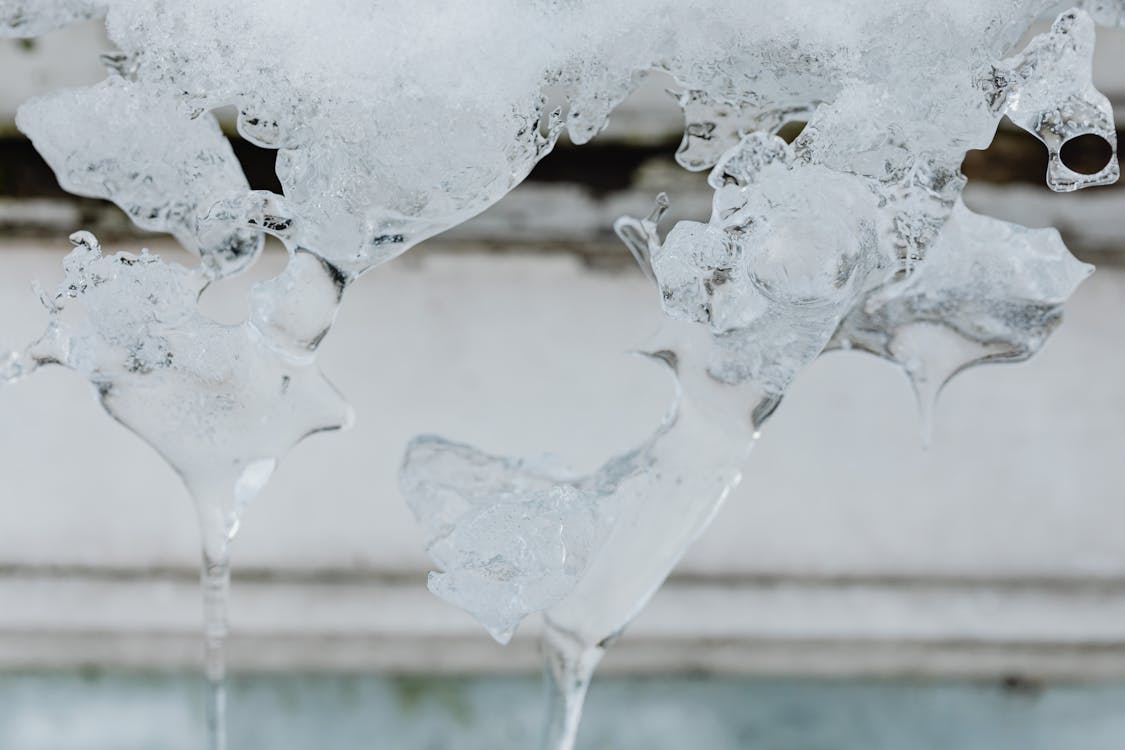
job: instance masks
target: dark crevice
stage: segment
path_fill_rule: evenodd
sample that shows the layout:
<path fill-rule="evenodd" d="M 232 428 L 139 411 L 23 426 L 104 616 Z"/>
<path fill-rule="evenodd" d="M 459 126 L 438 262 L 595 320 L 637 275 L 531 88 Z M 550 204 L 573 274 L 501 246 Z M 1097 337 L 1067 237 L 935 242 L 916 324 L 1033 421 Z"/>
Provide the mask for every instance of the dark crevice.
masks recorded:
<path fill-rule="evenodd" d="M 560 144 L 546 157 L 538 163 L 527 178 L 527 182 L 580 184 L 596 197 L 600 197 L 629 189 L 634 183 L 637 174 L 641 168 L 655 160 L 666 159 L 669 165 L 675 165 L 674 156 L 680 142 L 676 140 L 660 144 L 648 144 L 636 146 L 617 143 L 591 143 L 576 147 L 568 143 Z"/>
<path fill-rule="evenodd" d="M 962 165 L 962 172 L 972 181 L 1007 183 L 1011 182 L 1044 185 L 1049 162 L 1048 153 L 1043 144 L 1028 133 L 1012 130 L 999 130 L 987 150 L 968 150 Z"/>
<path fill-rule="evenodd" d="M 1028 133 L 1001 128 L 986 150 L 971 150 L 967 153 L 961 169 L 969 179 L 995 183 L 1025 183 L 1044 186 L 1050 156 L 1045 146 Z M 1085 174 L 1096 174 L 1107 164 L 1112 154 L 1109 144 L 1100 137 L 1093 134 L 1074 138 L 1064 144 L 1061 156 L 1063 163 L 1075 171 Z"/>
<path fill-rule="evenodd" d="M 578 147 L 563 143 L 537 165 L 528 177 L 531 183 L 565 183 L 581 185 L 597 198 L 634 186 L 641 170 L 652 163 L 663 161 L 672 166 L 679 139 L 670 139 L 666 143 L 634 145 L 618 142 L 592 143 Z M 1044 185 L 1048 156 L 1043 144 L 1022 131 L 1001 129 L 988 149 L 968 151 L 962 169 L 970 179 L 996 183 L 1012 182 Z M 16 136 L 0 137 L 0 198 L 73 198 L 60 188 L 52 172 L 27 139 Z M 233 150 L 244 170 L 251 188 L 282 192 L 275 171 L 277 151 L 258 147 L 238 137 L 231 139 Z M 1109 159 L 1110 147 L 1101 137 L 1089 135 L 1073 138 L 1063 146 L 1063 162 L 1080 173 L 1098 172 Z M 790 137 L 799 131 L 799 124 L 794 124 L 795 131 L 782 133 Z"/>
<path fill-rule="evenodd" d="M 277 154 L 276 150 L 263 148 L 241 138 L 230 138 L 234 153 L 241 165 L 252 190 L 267 190 L 281 195 L 283 191 L 275 171 Z"/>
<path fill-rule="evenodd" d="M 1060 157 L 1064 165 L 1070 169 L 1081 174 L 1096 174 L 1102 171 L 1113 157 L 1113 149 L 1109 142 L 1100 136 L 1093 134 L 1086 134 L 1067 140 L 1063 145 L 1060 152 Z"/>

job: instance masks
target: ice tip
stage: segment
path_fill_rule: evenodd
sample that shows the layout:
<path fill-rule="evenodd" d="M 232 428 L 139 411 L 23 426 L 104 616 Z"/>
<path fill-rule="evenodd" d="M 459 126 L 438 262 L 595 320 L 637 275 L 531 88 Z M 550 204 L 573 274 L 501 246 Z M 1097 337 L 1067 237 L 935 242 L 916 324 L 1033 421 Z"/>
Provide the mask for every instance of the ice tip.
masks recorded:
<path fill-rule="evenodd" d="M 511 641 L 523 617 L 514 620 L 501 617 L 487 617 L 465 606 L 465 602 L 460 601 L 454 590 L 448 572 L 430 571 L 427 576 L 427 587 L 431 594 L 453 606 L 463 609 L 483 626 L 489 634 L 498 644 L 505 646 Z"/>
<path fill-rule="evenodd" d="M 339 428 L 342 431 L 350 430 L 354 427 L 357 420 L 356 411 L 354 407 L 350 403 L 346 403 L 344 407 Z"/>
<path fill-rule="evenodd" d="M 922 408 L 919 420 L 919 446 L 922 451 L 928 452 L 931 448 L 933 444 L 933 409 Z"/>
<path fill-rule="evenodd" d="M 670 207 L 670 199 L 667 193 L 662 191 L 655 196 L 654 205 L 647 218 L 647 219 L 655 224 L 658 223 Z"/>
<path fill-rule="evenodd" d="M 450 445 L 449 441 L 435 434 L 422 434 L 415 436 L 408 441 L 405 448 L 402 464 L 402 468 L 407 468 L 417 456 L 439 451 L 445 446 Z"/>
<path fill-rule="evenodd" d="M 944 382 L 934 387 L 921 380 L 911 377 L 917 408 L 919 448 L 924 451 L 929 451 L 933 444 L 934 423 L 937 406 L 944 384 Z"/>
<path fill-rule="evenodd" d="M 101 248 L 100 243 L 97 238 L 92 232 L 85 230 L 80 230 L 71 234 L 68 239 L 73 246 L 77 248 L 87 248 L 93 251 L 100 253 Z"/>
<path fill-rule="evenodd" d="M 500 629 L 486 626 L 486 628 L 491 637 L 501 646 L 507 646 L 515 635 L 515 628 L 506 628 Z"/>
<path fill-rule="evenodd" d="M 8 384 L 16 382 L 19 378 L 20 373 L 19 360 L 19 352 L 0 343 L 0 385 Z"/>

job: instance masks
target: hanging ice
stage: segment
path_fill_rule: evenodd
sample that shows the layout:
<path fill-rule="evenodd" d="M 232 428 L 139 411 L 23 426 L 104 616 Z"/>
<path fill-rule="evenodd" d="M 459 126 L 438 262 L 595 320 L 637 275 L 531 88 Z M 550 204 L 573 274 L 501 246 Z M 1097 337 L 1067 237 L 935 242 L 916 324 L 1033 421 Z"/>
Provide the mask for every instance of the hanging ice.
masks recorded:
<path fill-rule="evenodd" d="M 86 232 L 72 236 L 75 248 L 64 261 L 65 276 L 54 295 L 42 295 L 52 320 L 45 334 L 21 355 L 10 358 L 2 380 L 14 380 L 45 364 L 61 364 L 78 372 L 94 384 L 103 405 L 112 416 L 148 442 L 180 473 L 197 501 L 206 542 L 219 543 L 234 535 L 243 507 L 268 478 L 277 460 L 305 435 L 346 425 L 351 412 L 311 359 L 292 357 L 251 320 L 239 325 L 222 325 L 201 314 L 196 300 L 208 282 L 205 274 L 163 261 L 150 253 L 103 256 L 95 238 Z"/>
<path fill-rule="evenodd" d="M 754 438 L 798 372 L 827 348 L 845 346 L 872 351 L 900 364 L 912 378 L 925 411 L 949 377 L 975 363 L 1026 358 L 1038 350 L 1058 321 L 1061 305 L 1091 268 L 1074 260 L 1053 230 L 1030 230 L 973 214 L 959 202 L 965 181 L 958 168 L 966 150 L 986 146 L 1004 113 L 1045 142 L 1051 154 L 1047 182 L 1059 191 L 1116 181 L 1116 159 L 1094 175 L 1079 175 L 1060 161 L 1061 146 L 1070 138 L 1093 133 L 1117 149 L 1109 103 L 1090 83 L 1094 23 L 1082 10 L 1066 11 L 1018 56 L 997 60 L 1028 23 L 1051 6 L 1043 2 L 1019 15 L 985 8 L 919 6 L 916 16 L 895 5 L 895 18 L 861 18 L 855 27 L 805 27 L 801 41 L 780 55 L 776 39 L 739 47 L 722 63 L 686 67 L 662 62 L 686 87 L 680 98 L 688 125 L 678 159 L 691 170 L 712 167 L 713 209 L 709 222 L 679 222 L 662 241 L 655 230 L 666 201 L 646 221 L 623 219 L 616 228 L 659 288 L 665 313 L 679 321 L 651 351 L 677 371 L 681 394 L 667 420 L 649 442 L 589 478 L 559 481 L 537 474 L 532 492 L 518 490 L 531 480 L 521 464 L 427 437 L 407 451 L 402 486 L 443 572 L 430 579 L 433 591 L 475 613 L 497 637 L 507 638 L 520 617 L 542 610 L 547 622 L 548 663 L 557 691 L 545 746 L 571 748 L 584 691 L 602 648 L 634 617 L 733 487 Z M 503 504 L 535 503 L 555 490 L 580 490 L 566 513 L 546 512 L 533 523 L 496 511 L 499 495 L 477 492 L 469 503 L 465 463 L 488 464 L 488 487 L 506 487 Z M 912 38 L 941 39 L 904 64 L 895 34 L 902 23 L 927 29 Z M 542 539 L 565 539 L 573 528 L 582 528 L 581 566 L 568 566 L 567 546 L 543 546 Z M 481 539 L 504 539 L 506 553 L 488 559 L 503 565 L 474 566 Z M 809 120 L 792 145 L 772 133 L 795 117 Z"/>
<path fill-rule="evenodd" d="M 267 482 L 281 456 L 308 434 L 347 426 L 352 411 L 323 376 L 309 352 L 302 352 L 273 328 L 260 325 L 279 303 L 268 293 L 259 296 L 249 319 L 240 325 L 221 325 L 199 312 L 197 298 L 209 282 L 203 269 L 192 271 L 149 254 L 103 256 L 95 237 L 82 231 L 71 238 L 76 247 L 64 262 L 65 278 L 54 295 L 41 295 L 52 319 L 45 334 L 23 353 L 12 353 L 0 359 L 0 383 L 15 381 L 45 364 L 64 364 L 92 382 L 106 411 L 158 451 L 179 473 L 195 500 L 201 530 L 206 620 L 206 671 L 213 687 L 207 709 L 212 750 L 224 748 L 223 730 L 226 617 L 226 593 L 229 586 L 229 541 L 234 537 L 245 508 Z M 276 281 L 258 285 L 268 290 Z"/>
<path fill-rule="evenodd" d="M 141 229 L 171 233 L 182 245 L 200 255 L 208 275 L 218 278 L 243 269 L 254 260 L 263 243 L 260 232 L 207 219 L 213 205 L 221 200 L 240 200 L 250 189 L 230 145 L 211 114 L 191 112 L 181 100 L 167 94 L 161 95 L 115 74 L 94 87 L 48 94 L 21 106 L 17 123 L 56 173 L 63 188 L 75 194 L 111 200 L 121 207 Z"/>
<path fill-rule="evenodd" d="M 679 162 L 691 170 L 712 170 L 713 215 L 657 233 L 661 207 L 647 220 L 624 219 L 616 226 L 658 288 L 670 322 L 647 351 L 675 375 L 677 396 L 651 439 L 587 477 L 573 477 L 431 437 L 412 445 L 402 482 L 440 569 L 430 580 L 434 591 L 474 613 L 502 640 L 532 611 L 547 613 L 551 671 L 562 694 L 547 737 L 556 748 L 572 744 L 581 697 L 601 650 L 638 612 L 726 497 L 760 428 L 799 371 L 827 348 L 848 346 L 877 353 L 907 369 L 925 405 L 950 376 L 976 362 L 1024 358 L 1037 351 L 1058 319 L 1059 307 L 1088 269 L 1074 261 L 1051 231 L 1030 231 L 970 213 L 960 202 L 964 152 L 987 146 L 1002 115 L 1036 135 L 1049 149 L 1048 185 L 1062 191 L 1114 181 L 1116 159 L 1091 176 L 1072 171 L 1060 158 L 1066 141 L 1090 133 L 1117 147 L 1109 103 L 1090 85 L 1093 23 L 1123 23 L 1125 3 L 1089 0 L 1073 10 L 1056 0 L 906 0 L 845 5 L 833 0 L 675 2 L 671 0 L 498 0 L 457 5 L 428 0 L 330 0 L 279 7 L 275 0 L 0 0 L 0 36 L 31 36 L 104 13 L 117 52 L 107 55 L 112 77 L 95 87 L 53 94 L 26 105 L 18 119 L 69 190 L 115 201 L 142 227 L 171 233 L 202 260 L 192 271 L 146 255 L 102 257 L 92 236 L 77 234 L 61 292 L 46 299 L 53 318 L 47 337 L 3 361 L 7 380 L 52 360 L 71 366 L 94 382 L 108 411 L 155 446 L 182 473 L 204 510 L 212 676 L 221 675 L 223 558 L 241 506 L 266 479 L 278 457 L 302 435 L 346 423 L 348 411 L 317 369 L 314 358 L 349 285 L 357 276 L 489 206 L 524 178 L 565 127 L 575 144 L 590 140 L 641 78 L 653 69 L 672 75 L 686 120 Z M 254 262 L 266 232 L 282 239 L 290 256 L 284 273 L 253 288 L 248 322 L 218 326 L 195 307 L 199 291 Z M 258 146 L 275 149 L 282 194 L 250 190 L 211 112 L 233 106 L 240 134 Z M 1012 54 L 1030 23 L 1057 15 L 1050 30 Z M 807 124 L 791 144 L 775 134 L 795 120 Z M 221 724 L 221 701 L 213 702 L 213 729 Z"/>
<path fill-rule="evenodd" d="M 900 364 L 915 386 L 925 422 L 942 387 L 958 372 L 984 362 L 1025 360 L 1039 350 L 1061 319 L 1062 304 L 1093 268 L 1073 258 L 1054 229 L 1032 230 L 972 213 L 959 200 L 938 241 L 930 249 L 926 260 L 907 279 L 872 292 L 849 316 L 836 334 L 835 345 L 868 351 Z"/>

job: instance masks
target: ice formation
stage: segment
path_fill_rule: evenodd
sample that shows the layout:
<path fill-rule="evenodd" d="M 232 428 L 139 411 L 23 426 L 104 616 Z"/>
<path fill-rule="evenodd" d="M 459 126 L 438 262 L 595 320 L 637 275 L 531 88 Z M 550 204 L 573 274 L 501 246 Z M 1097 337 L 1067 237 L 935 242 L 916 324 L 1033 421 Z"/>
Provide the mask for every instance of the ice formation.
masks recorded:
<path fill-rule="evenodd" d="M 179 98 L 165 94 L 140 94 L 138 84 L 116 75 L 90 88 L 52 93 L 23 105 L 16 124 L 29 136 L 44 159 L 54 167 L 62 187 L 75 194 L 110 200 L 118 204 L 141 229 L 171 233 L 182 245 L 202 257 L 208 276 L 219 279 L 252 263 L 263 245 L 261 233 L 248 227 L 221 223 L 208 215 L 218 200 L 240 200 L 250 189 L 230 145 L 211 113 L 192 113 Z M 160 139 L 149 136 L 154 131 L 161 134 Z"/>
<path fill-rule="evenodd" d="M 1071 256 L 1054 230 L 1031 230 L 974 214 L 959 199 L 965 180 L 958 169 L 967 149 L 987 147 L 1002 115 L 1039 138 L 1049 149 L 1048 185 L 1059 192 L 1114 182 L 1119 174 L 1115 158 L 1093 175 L 1078 174 L 1061 162 L 1061 147 L 1070 138 L 1093 133 L 1117 148 L 1110 103 L 1090 84 L 1095 22 L 1082 9 L 1067 10 L 1015 56 L 1004 56 L 1048 3 L 962 6 L 887 4 L 881 20 L 862 13 L 855 26 L 831 13 L 833 27 L 806 24 L 791 46 L 752 35 L 760 46 L 734 45 L 731 57 L 698 70 L 667 66 L 687 89 L 680 97 L 687 123 L 679 160 L 688 169 L 712 168 L 708 181 L 715 193 L 709 222 L 680 221 L 662 241 L 657 230 L 665 199 L 647 220 L 621 219 L 616 228 L 657 286 L 671 325 L 649 350 L 677 373 L 680 394 L 668 418 L 647 443 L 588 478 L 551 483 L 514 462 L 428 436 L 415 442 L 404 461 L 403 486 L 442 572 L 431 577 L 431 590 L 476 615 L 496 637 L 505 641 L 522 615 L 545 613 L 548 664 L 557 690 L 544 745 L 571 748 L 585 689 L 602 650 L 633 618 L 726 498 L 762 425 L 799 371 L 829 347 L 867 350 L 900 364 L 914 384 L 925 414 L 949 377 L 979 362 L 1025 359 L 1039 349 L 1058 321 L 1062 304 L 1091 269 Z M 584 492 L 547 534 L 540 521 L 559 518 L 559 506 L 539 510 L 553 488 Z M 787 144 L 775 131 L 792 119 L 808 121 L 798 138 Z M 937 42 L 913 47 L 904 61 L 900 31 L 913 28 L 911 39 Z M 499 529 L 483 522 L 502 504 Z M 1095 10 L 1110 21 L 1114 11 L 1103 5 Z"/>
<path fill-rule="evenodd" d="M 89 379 L 107 413 L 149 443 L 179 473 L 195 500 L 203 544 L 202 581 L 205 593 L 207 674 L 214 685 L 209 721 L 221 747 L 226 603 L 230 572 L 228 544 L 237 531 L 244 510 L 268 480 L 281 456 L 308 434 L 347 426 L 352 412 L 310 357 L 295 356 L 273 330 L 259 325 L 260 311 L 256 308 L 245 323 L 225 326 L 201 314 L 196 300 L 210 281 L 202 267 L 194 271 L 147 253 L 104 256 L 96 239 L 85 231 L 71 236 L 75 249 L 64 259 L 64 278 L 54 295 L 40 294 L 51 318 L 46 333 L 23 352 L 0 359 L 0 383 L 17 380 L 45 364 L 62 364 Z"/>
<path fill-rule="evenodd" d="M 1053 230 L 1029 230 L 971 213 L 960 201 L 964 152 L 988 145 L 1002 116 L 1041 139 L 1050 155 L 1046 182 L 1059 191 L 1116 181 L 1117 158 L 1089 176 L 1072 170 L 1060 158 L 1066 141 L 1093 133 L 1117 148 L 1110 104 L 1090 83 L 1095 23 L 1125 23 L 1123 0 L 947 0 L 752 2 L 745 0 L 491 0 L 479 3 L 343 0 L 279 5 L 273 0 L 0 0 L 0 35 L 28 37 L 103 14 L 116 51 L 105 56 L 109 77 L 97 86 L 48 94 L 23 106 L 17 119 L 68 190 L 116 202 L 140 227 L 170 233 L 201 259 L 198 269 L 183 268 L 147 254 L 103 256 L 93 236 L 79 232 L 58 293 L 43 296 L 52 321 L 41 340 L 3 360 L 2 380 L 14 380 L 44 363 L 62 363 L 93 381 L 108 411 L 155 447 L 183 476 L 198 504 L 204 536 L 210 675 L 221 678 L 227 546 L 244 508 L 285 451 L 306 434 L 347 424 L 349 411 L 316 366 L 316 352 L 354 278 L 482 210 L 518 184 L 565 130 L 575 144 L 589 141 L 642 77 L 655 69 L 673 77 L 686 122 L 678 160 L 687 170 L 710 170 L 713 215 L 657 231 L 666 200 L 646 220 L 622 219 L 616 227 L 656 286 L 670 322 L 646 350 L 674 375 L 676 397 L 651 439 L 588 476 L 576 477 L 429 436 L 410 446 L 401 481 L 440 570 L 430 577 L 433 591 L 475 614 L 496 638 L 506 640 L 530 612 L 546 613 L 548 661 L 558 693 L 548 731 L 548 747 L 572 746 L 584 691 L 602 650 L 640 610 L 735 485 L 758 432 L 800 370 L 828 348 L 856 348 L 896 362 L 910 375 L 925 410 L 947 379 L 976 362 L 1023 359 L 1039 349 L 1059 318 L 1060 306 L 1090 269 L 1072 258 Z M 281 275 L 253 288 L 247 322 L 221 326 L 198 311 L 198 294 L 255 262 L 265 234 L 277 236 L 290 253 Z M 282 194 L 250 189 L 213 113 L 233 107 L 242 137 L 276 151 Z M 211 703 L 212 748 L 222 747 L 220 691 Z M 1020 49 L 1020 40 L 1036 20 L 1054 23 Z M 807 123 L 791 144 L 776 134 L 791 121 Z"/>

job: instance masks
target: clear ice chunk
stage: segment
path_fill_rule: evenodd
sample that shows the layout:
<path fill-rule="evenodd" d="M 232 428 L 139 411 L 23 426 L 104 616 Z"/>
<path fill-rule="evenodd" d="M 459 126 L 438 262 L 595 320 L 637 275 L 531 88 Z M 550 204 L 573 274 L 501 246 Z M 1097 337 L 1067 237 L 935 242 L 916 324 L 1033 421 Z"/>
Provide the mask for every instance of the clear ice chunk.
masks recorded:
<path fill-rule="evenodd" d="M 196 300 L 209 281 L 202 272 L 164 261 L 151 253 L 103 255 L 95 237 L 82 231 L 71 238 L 76 247 L 64 260 L 64 279 L 54 294 L 41 296 L 51 318 L 45 334 L 21 353 L 11 356 L 0 380 L 13 381 L 46 364 L 61 364 L 79 373 L 94 385 L 106 412 L 145 440 L 176 469 L 196 500 L 206 544 L 221 547 L 236 531 L 244 508 L 268 477 L 279 458 L 306 435 L 347 425 L 351 418 L 349 408 L 314 363 L 289 356 L 250 321 L 235 326 L 217 323 L 200 312 Z"/>
<path fill-rule="evenodd" d="M 242 199 L 251 190 L 227 139 L 210 113 L 192 113 L 184 102 L 156 88 L 113 76 L 92 87 L 51 93 L 23 104 L 16 121 L 57 175 L 64 190 L 80 195 L 111 200 L 124 210 L 136 225 L 146 230 L 171 233 L 183 246 L 199 254 L 210 277 L 219 278 L 240 271 L 253 262 L 262 246 L 262 234 L 250 228 L 206 218 L 218 201 Z"/>
<path fill-rule="evenodd" d="M 1117 144 L 1112 105 L 1106 97 L 1095 89 L 1092 82 L 1092 67 L 1095 38 L 1095 23 L 1086 12 L 1076 9 L 1060 14 L 1048 32 L 1036 36 L 1022 53 L 993 66 L 986 88 L 993 111 L 1005 114 L 1017 125 L 1033 135 L 1047 146 L 1049 154 L 1047 184 L 1054 190 L 1068 192 L 1084 187 L 1111 184 L 1117 181 L 1121 170 L 1116 156 Z M 1110 145 L 1112 153 L 1104 167 L 1094 174 L 1081 174 L 1067 167 L 1061 157 L 1062 146 L 1073 138 L 1091 134 L 1101 137 Z"/>
<path fill-rule="evenodd" d="M 471 447 L 430 436 L 416 439 L 408 449 L 401 476 L 402 492 L 425 531 L 428 549 L 441 570 L 430 577 L 431 591 L 476 615 L 501 643 L 509 639 L 520 621 L 533 612 L 544 611 L 553 627 L 594 645 L 613 637 L 657 588 L 687 546 L 704 527 L 740 476 L 740 466 L 752 443 L 770 397 L 756 383 L 734 388 L 710 376 L 701 362 L 711 344 L 704 329 L 671 320 L 649 357 L 672 371 L 677 389 L 671 408 L 652 436 L 634 450 L 616 457 L 588 476 L 567 478 L 517 460 L 488 455 Z M 736 395 L 736 408 L 721 399 Z"/>
<path fill-rule="evenodd" d="M 441 570 L 430 574 L 429 587 L 433 593 L 475 615 L 499 643 L 506 643 L 527 615 L 547 608 L 565 596 L 585 572 L 600 536 L 599 515 L 600 496 L 578 483 L 570 483 L 523 463 L 488 455 L 469 446 L 453 444 L 436 437 L 420 437 L 410 443 L 399 483 L 426 535 L 427 549 Z"/>
<path fill-rule="evenodd" d="M 583 694 L 602 650 L 638 612 L 737 482 L 751 444 L 797 374 L 827 349 L 846 346 L 874 352 L 901 365 L 912 378 L 924 410 L 950 376 L 975 363 L 1024 359 L 1039 349 L 1058 322 L 1062 304 L 1091 269 L 1071 257 L 1054 230 L 1030 230 L 973 214 L 959 200 L 966 181 L 959 168 L 967 150 L 987 146 L 1004 114 L 1043 140 L 1051 155 L 1047 184 L 1062 191 L 1112 182 L 1119 176 L 1115 158 L 1095 175 L 1078 175 L 1061 162 L 1061 146 L 1076 136 L 1095 133 L 1117 149 L 1109 102 L 1091 85 L 1093 21 L 1083 9 L 1064 10 L 1050 29 L 1013 56 L 1013 49 L 1031 22 L 1063 9 L 1048 0 L 1023 3 L 895 3 L 839 14 L 837 4 L 787 3 L 785 21 L 756 15 L 762 26 L 717 28 L 705 9 L 674 39 L 651 34 L 664 53 L 648 64 L 675 77 L 687 127 L 677 158 L 689 170 L 709 169 L 714 196 L 709 221 L 679 221 L 663 239 L 656 232 L 667 198 L 646 219 L 621 219 L 616 228 L 657 288 L 670 321 L 663 344 L 649 349 L 676 372 L 680 397 L 650 440 L 587 478 L 530 481 L 523 463 L 431 437 L 411 448 L 403 468 L 403 488 L 439 567 L 434 591 L 468 610 L 505 638 L 519 618 L 539 609 L 545 614 L 549 672 L 556 691 L 545 748 L 572 748 Z M 571 524 L 594 542 L 575 578 L 561 578 L 559 539 Z M 551 533 L 541 555 L 526 550 L 543 531 L 521 511 L 540 504 Z M 791 144 L 777 136 L 782 124 L 807 123 Z M 561 514 L 550 490 L 578 489 Z M 1087 4 L 1102 20 L 1114 14 L 1105 4 Z M 705 35 L 713 47 L 706 52 L 695 34 Z M 511 569 L 514 558 L 533 562 Z M 588 514 L 568 504 L 586 502 Z M 900 31 L 913 40 L 905 51 Z"/>
<path fill-rule="evenodd" d="M 941 388 L 957 373 L 982 362 L 1023 361 L 1037 352 L 1060 322 L 1063 304 L 1094 268 L 1073 258 L 1055 229 L 1030 229 L 974 213 L 958 201 L 937 242 L 931 247 L 924 262 L 909 277 L 872 291 L 849 315 L 835 335 L 834 346 L 871 352 L 899 364 L 913 382 L 926 421 Z"/>

